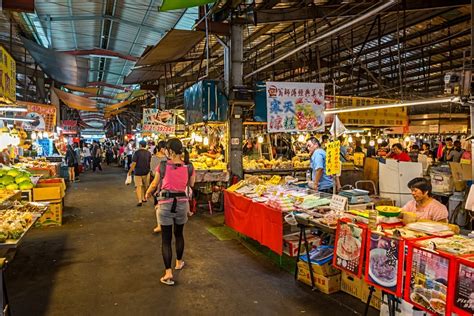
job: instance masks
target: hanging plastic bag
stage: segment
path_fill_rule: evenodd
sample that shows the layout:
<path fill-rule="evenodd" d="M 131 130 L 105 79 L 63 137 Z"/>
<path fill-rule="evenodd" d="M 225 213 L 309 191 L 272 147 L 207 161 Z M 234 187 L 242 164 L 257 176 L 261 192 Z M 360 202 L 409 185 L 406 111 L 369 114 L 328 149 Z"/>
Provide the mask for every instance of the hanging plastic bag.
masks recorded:
<path fill-rule="evenodd" d="M 126 185 L 130 185 L 132 182 L 132 177 L 131 175 L 127 175 L 125 182 Z"/>

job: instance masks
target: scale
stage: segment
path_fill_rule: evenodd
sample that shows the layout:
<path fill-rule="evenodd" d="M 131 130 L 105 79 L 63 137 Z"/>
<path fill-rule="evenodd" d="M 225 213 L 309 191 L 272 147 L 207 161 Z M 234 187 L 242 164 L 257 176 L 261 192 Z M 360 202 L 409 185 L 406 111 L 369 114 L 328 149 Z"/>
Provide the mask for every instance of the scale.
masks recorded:
<path fill-rule="evenodd" d="M 343 190 L 338 194 L 340 195 L 348 198 L 348 203 L 351 204 L 360 204 L 369 203 L 371 202 L 371 198 L 369 196 L 369 191 L 358 189 L 353 189 L 349 190 Z"/>

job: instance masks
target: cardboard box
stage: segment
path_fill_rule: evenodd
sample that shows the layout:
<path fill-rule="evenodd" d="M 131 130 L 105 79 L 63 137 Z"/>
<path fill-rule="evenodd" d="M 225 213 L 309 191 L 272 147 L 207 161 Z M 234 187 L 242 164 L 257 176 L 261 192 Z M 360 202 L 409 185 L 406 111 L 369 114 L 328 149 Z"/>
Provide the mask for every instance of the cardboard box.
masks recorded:
<path fill-rule="evenodd" d="M 316 288 L 322 292 L 326 294 L 331 294 L 340 291 L 341 287 L 341 275 L 339 274 L 327 277 L 322 275 L 317 274 L 313 274 L 314 283 Z M 304 262 L 298 262 L 298 274 L 297 279 L 302 282 L 306 284 L 311 286 L 311 281 L 310 274 L 309 270 L 307 266 Z"/>
<path fill-rule="evenodd" d="M 355 297 L 360 299 L 362 294 L 362 290 L 363 280 L 344 271 L 342 271 L 341 278 L 341 290 Z"/>
<path fill-rule="evenodd" d="M 36 223 L 37 228 L 38 227 L 57 226 L 62 226 L 62 213 L 63 211 L 62 202 L 58 202 L 54 203 L 50 203 L 49 208 L 43 215 Z"/>
<path fill-rule="evenodd" d="M 455 191 L 464 191 L 466 187 L 466 181 L 472 180 L 472 176 L 471 165 L 469 164 L 464 164 L 453 162 L 449 162 L 450 169 L 452 174 Z"/>
<path fill-rule="evenodd" d="M 317 274 L 325 276 L 330 276 L 338 274 L 342 273 L 341 272 L 340 270 L 336 268 L 332 265 L 332 261 L 330 261 L 322 265 L 316 264 L 317 263 L 312 263 L 312 269 L 315 274 Z M 298 264 L 298 269 L 300 266 L 304 266 L 304 269 L 308 269 L 308 263 L 305 261 L 299 261 Z"/>
<path fill-rule="evenodd" d="M 298 252 L 299 232 L 298 233 L 294 233 L 283 236 L 283 253 L 284 253 L 291 257 L 296 257 Z M 309 250 L 313 249 L 320 245 L 321 241 L 319 237 L 313 236 L 308 230 L 306 234 L 308 242 Z M 304 241 L 302 241 L 300 254 L 306 254 L 306 250 L 305 248 Z"/>
<path fill-rule="evenodd" d="M 375 290 L 372 294 L 372 297 L 369 305 L 379 310 L 381 309 L 382 299 L 382 292 L 379 288 L 375 288 Z M 361 301 L 365 303 L 367 302 L 370 291 L 370 285 L 366 283 L 362 279 L 361 290 L 361 298 L 360 296 Z"/>
<path fill-rule="evenodd" d="M 60 178 L 52 178 L 54 179 L 40 180 L 35 188 L 33 188 L 33 201 L 41 201 L 60 200 L 65 197 L 66 185 L 64 179 Z"/>

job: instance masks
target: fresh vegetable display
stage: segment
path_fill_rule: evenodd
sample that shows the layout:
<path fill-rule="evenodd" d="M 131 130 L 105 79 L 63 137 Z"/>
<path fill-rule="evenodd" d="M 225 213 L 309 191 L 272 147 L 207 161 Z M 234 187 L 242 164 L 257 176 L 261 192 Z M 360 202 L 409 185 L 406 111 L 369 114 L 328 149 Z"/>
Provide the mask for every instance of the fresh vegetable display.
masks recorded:
<path fill-rule="evenodd" d="M 28 190 L 33 188 L 34 186 L 31 180 L 31 174 L 23 169 L 12 167 L 14 168 L 8 168 L 4 167 L 0 169 L 0 188 L 4 188 L 10 190 Z"/>

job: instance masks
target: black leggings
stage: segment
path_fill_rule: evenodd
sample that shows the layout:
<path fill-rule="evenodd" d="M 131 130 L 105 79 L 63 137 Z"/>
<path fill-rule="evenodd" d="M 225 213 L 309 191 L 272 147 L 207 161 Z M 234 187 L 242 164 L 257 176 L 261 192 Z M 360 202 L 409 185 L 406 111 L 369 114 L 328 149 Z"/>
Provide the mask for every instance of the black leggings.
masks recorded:
<path fill-rule="evenodd" d="M 166 270 L 167 269 L 171 269 L 172 255 L 172 241 L 173 225 L 161 225 L 162 233 L 162 254 Z M 183 255 L 184 251 L 184 237 L 183 233 L 184 225 L 180 225 L 174 224 L 175 245 L 176 249 L 177 256 L 177 260 L 182 260 Z"/>

